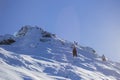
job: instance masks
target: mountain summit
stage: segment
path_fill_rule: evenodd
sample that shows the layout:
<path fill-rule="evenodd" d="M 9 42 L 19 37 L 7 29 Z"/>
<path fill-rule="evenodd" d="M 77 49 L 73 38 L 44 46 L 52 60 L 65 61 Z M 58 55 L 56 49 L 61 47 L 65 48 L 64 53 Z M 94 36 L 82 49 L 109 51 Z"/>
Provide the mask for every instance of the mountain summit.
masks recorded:
<path fill-rule="evenodd" d="M 43 29 L 36 26 L 36 27 L 27 26 L 23 26 L 17 33 L 16 36 L 20 37 L 18 36 L 30 36 L 35 35 L 33 36 L 37 35 L 37 37 L 51 37 L 55 37 L 55 35 L 46 31 L 43 30 Z M 39 35 L 40 36 L 38 36 L 38 35 Z"/>
<path fill-rule="evenodd" d="M 112 61 L 106 60 L 108 61 L 103 61 L 101 56 L 98 55 L 95 50 L 89 47 L 84 47 L 75 42 L 71 42 L 64 40 L 49 32 L 45 31 L 41 28 L 38 27 L 24 26 L 14 35 L 9 35 L 0 36 L 0 80 L 48 80 L 120 80 L 120 67 L 119 69 L 120 64 Z M 73 48 L 76 48 L 77 56 L 73 57 Z"/>

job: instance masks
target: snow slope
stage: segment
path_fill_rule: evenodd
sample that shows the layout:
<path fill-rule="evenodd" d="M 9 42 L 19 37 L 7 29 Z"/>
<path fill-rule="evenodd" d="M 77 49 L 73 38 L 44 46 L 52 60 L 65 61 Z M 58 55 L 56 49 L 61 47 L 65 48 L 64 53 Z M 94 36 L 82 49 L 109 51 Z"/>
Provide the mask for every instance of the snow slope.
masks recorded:
<path fill-rule="evenodd" d="M 0 80 L 120 80 L 120 63 L 114 62 L 108 60 L 104 62 L 102 61 L 100 56 L 96 54 L 95 50 L 94 50 L 91 48 L 87 47 L 83 47 L 78 44 L 76 44 L 78 55 L 78 57 L 73 57 L 72 55 L 73 43 L 65 40 L 61 39 L 54 34 L 49 33 L 38 27 L 24 26 L 18 31 L 16 35 L 10 35 L 0 36 L 0 41 L 6 40 L 9 39 L 13 39 L 16 41 L 15 42 L 9 45 L 0 45 Z"/>

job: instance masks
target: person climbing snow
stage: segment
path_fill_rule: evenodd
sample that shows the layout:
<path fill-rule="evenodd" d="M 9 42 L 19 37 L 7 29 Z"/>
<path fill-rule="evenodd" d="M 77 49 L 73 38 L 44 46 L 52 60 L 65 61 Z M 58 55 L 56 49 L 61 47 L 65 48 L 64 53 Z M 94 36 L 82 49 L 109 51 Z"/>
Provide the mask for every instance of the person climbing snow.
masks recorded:
<path fill-rule="evenodd" d="M 102 57 L 102 61 L 106 61 L 106 58 L 103 54 Z"/>
<path fill-rule="evenodd" d="M 73 52 L 73 57 L 77 57 L 77 51 L 75 46 L 74 45 Z"/>

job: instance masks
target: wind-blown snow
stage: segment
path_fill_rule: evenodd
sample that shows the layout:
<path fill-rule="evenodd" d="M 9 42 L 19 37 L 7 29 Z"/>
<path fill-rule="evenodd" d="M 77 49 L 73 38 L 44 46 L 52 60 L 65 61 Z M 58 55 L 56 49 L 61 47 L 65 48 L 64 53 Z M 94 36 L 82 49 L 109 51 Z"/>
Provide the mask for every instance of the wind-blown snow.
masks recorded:
<path fill-rule="evenodd" d="M 76 44 L 78 55 L 77 57 L 73 57 L 72 55 L 72 51 L 73 43 L 59 38 L 55 36 L 55 35 L 45 31 L 40 28 L 36 27 L 25 26 L 15 35 L 17 36 L 1 36 L 0 39 L 1 40 L 7 39 L 11 37 L 12 38 L 16 41 L 10 45 L 0 45 L 0 80 L 120 80 L 120 67 L 119 69 L 120 63 L 113 62 L 108 60 L 104 62 L 102 60 L 95 52 L 96 51 L 91 48 L 87 47 L 83 47 L 78 44 Z"/>

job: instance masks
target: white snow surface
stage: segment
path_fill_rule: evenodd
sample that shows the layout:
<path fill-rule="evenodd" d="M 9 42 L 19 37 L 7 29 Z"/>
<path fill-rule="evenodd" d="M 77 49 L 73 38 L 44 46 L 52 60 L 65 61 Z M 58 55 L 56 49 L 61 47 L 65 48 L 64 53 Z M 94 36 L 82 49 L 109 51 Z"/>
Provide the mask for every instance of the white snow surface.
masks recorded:
<path fill-rule="evenodd" d="M 120 80 L 120 63 L 115 62 L 107 60 L 108 61 L 102 61 L 102 60 L 99 55 L 97 55 L 93 49 L 88 47 L 83 47 L 78 44 L 76 44 L 77 51 L 78 55 L 77 57 L 73 57 L 72 54 L 73 43 L 59 38 L 54 35 L 50 33 L 45 31 L 42 29 L 38 27 L 24 26 L 21 30 L 20 29 L 16 35 L 16 36 L 11 35 L 9 36 L 0 36 L 0 40 L 2 40 L 10 38 L 10 37 L 17 41 L 9 45 L 0 45 L 0 80 Z M 47 33 L 47 37 L 45 37 L 45 36 Z M 51 36 L 48 35 L 49 33 Z"/>

